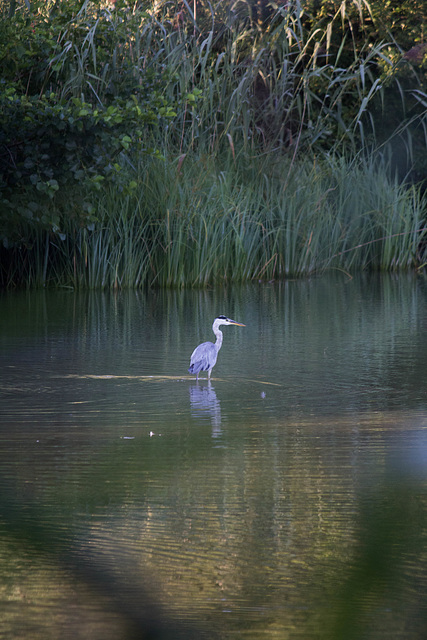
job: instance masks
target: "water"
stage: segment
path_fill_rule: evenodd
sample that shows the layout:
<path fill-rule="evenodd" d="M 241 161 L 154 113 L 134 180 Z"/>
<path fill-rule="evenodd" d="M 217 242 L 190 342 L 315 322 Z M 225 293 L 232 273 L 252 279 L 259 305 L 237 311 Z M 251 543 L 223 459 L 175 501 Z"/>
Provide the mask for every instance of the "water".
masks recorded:
<path fill-rule="evenodd" d="M 351 279 L 338 274 L 307 281 L 255 285 L 200 292 L 98 293 L 48 292 L 3 294 L 0 300 L 0 510 L 0 638 L 123 638 L 148 637 L 159 625 L 162 637 L 249 639 L 380 638 L 409 640 L 427 637 L 427 281 L 421 276 L 362 276 Z M 211 379 L 197 382 L 187 372 L 190 355 L 197 343 L 214 338 L 210 327 L 215 316 L 223 313 L 248 326 L 223 328 L 224 343 Z"/>

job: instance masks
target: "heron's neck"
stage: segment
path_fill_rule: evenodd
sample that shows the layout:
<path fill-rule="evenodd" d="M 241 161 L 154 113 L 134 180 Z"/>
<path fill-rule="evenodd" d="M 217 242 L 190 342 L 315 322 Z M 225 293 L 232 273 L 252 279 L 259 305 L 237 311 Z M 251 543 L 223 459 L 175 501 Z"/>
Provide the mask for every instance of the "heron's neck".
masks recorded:
<path fill-rule="evenodd" d="M 221 348 L 223 339 L 223 335 L 222 331 L 218 328 L 214 327 L 213 330 L 216 336 L 216 339 L 215 346 L 218 352 L 220 348 Z"/>

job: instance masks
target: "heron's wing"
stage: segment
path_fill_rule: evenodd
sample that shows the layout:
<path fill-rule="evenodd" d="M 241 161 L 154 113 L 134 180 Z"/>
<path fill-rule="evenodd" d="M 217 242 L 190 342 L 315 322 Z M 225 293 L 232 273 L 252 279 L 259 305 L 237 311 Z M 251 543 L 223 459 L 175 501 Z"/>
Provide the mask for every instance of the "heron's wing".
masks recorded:
<path fill-rule="evenodd" d="M 199 345 L 193 352 L 191 356 L 189 372 L 192 373 L 198 373 L 201 371 L 206 371 L 210 369 L 215 365 L 217 357 L 217 350 L 215 346 L 212 342 L 206 342 Z"/>

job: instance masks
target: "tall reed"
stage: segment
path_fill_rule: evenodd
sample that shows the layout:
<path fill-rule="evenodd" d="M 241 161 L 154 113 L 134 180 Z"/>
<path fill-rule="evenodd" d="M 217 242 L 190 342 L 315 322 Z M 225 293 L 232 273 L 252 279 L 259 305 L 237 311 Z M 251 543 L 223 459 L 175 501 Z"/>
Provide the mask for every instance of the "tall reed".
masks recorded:
<path fill-rule="evenodd" d="M 336 12 L 309 25 L 303 3 L 296 1 L 270 10 L 269 22 L 261 29 L 256 28 L 241 5 L 230 6 L 223 3 L 198 2 L 198 15 L 194 16 L 190 4 L 161 0 L 141 10 L 137 7 L 114 11 L 105 6 L 101 11 L 86 0 L 80 11 L 60 32 L 55 52 L 46 70 L 43 90 L 57 89 L 62 100 L 74 96 L 105 106 L 112 95 L 128 96 L 139 87 L 157 80 L 159 90 L 175 105 L 176 118 L 161 130 L 163 142 L 184 152 L 194 149 L 216 152 L 231 142 L 236 146 L 244 145 L 249 149 L 285 148 L 295 152 L 299 149 L 358 150 L 360 146 L 375 145 L 377 141 L 378 106 L 393 82 L 404 103 L 418 99 L 418 109 L 412 115 L 421 123 L 420 132 L 427 131 L 427 109 L 423 108 L 421 87 L 415 78 L 411 92 L 401 91 L 393 55 L 399 53 L 395 45 L 367 41 L 364 47 L 354 41 L 353 8 L 342 2 Z M 369 2 L 359 6 L 361 24 L 372 19 Z"/>
<path fill-rule="evenodd" d="M 258 31 L 234 9 L 224 14 L 220 3 L 205 9 L 203 28 L 181 27 L 180 21 L 171 20 L 171 5 L 167 2 L 158 2 L 149 19 L 144 20 L 138 39 L 138 50 L 145 69 L 169 69 L 165 91 L 171 100 L 191 93 L 196 86 L 203 96 L 196 104 L 184 101 L 167 133 L 168 141 L 178 145 L 181 152 L 196 148 L 215 151 L 230 143 L 250 149 L 290 149 L 293 153 L 307 149 L 357 152 L 362 147 L 374 147 L 378 143 L 384 143 L 384 136 L 377 138 L 378 109 L 391 85 L 396 83 L 396 92 L 409 103 L 409 93 L 401 92 L 389 44 L 369 42 L 363 48 L 350 39 L 341 25 L 345 19 L 349 24 L 348 33 L 352 34 L 353 25 L 344 2 L 328 20 L 321 20 L 307 29 L 302 3 L 298 1 L 272 11 L 268 27 Z M 427 111 L 421 106 L 413 115 L 424 135 L 427 127 Z M 359 7 L 370 18 L 369 3 Z M 421 89 L 414 76 L 414 89 Z M 186 2 L 186 15 L 191 11 Z M 404 128 L 409 136 L 410 126 Z M 383 77 L 378 72 L 380 63 Z"/>
<path fill-rule="evenodd" d="M 122 150 L 122 173 L 133 172 L 132 180 L 138 185 L 134 192 L 110 185 L 97 196 L 86 194 L 96 211 L 96 221 L 84 221 L 80 215 L 71 216 L 58 197 L 50 203 L 59 222 L 51 230 L 20 219 L 22 244 L 7 254 L 2 273 L 2 283 L 54 284 L 77 287 L 201 286 L 215 282 L 286 278 L 334 268 L 349 270 L 360 268 L 391 269 L 415 267 L 426 263 L 426 207 L 419 188 L 399 185 L 387 167 L 358 149 L 376 149 L 375 119 L 371 108 L 376 97 L 385 95 L 376 68 L 378 61 L 392 71 L 393 63 L 381 45 L 355 50 L 344 37 L 332 48 L 333 33 L 343 14 L 338 14 L 306 31 L 299 1 L 273 11 L 267 30 L 256 30 L 232 8 L 224 9 L 220 21 L 216 7 L 206 14 L 203 29 L 185 0 L 185 11 L 192 17 L 189 29 L 173 11 L 174 4 L 160 1 L 149 12 L 120 13 L 104 8 L 103 18 L 94 20 L 86 11 L 91 3 L 85 1 L 79 14 L 64 28 L 45 76 L 44 89 L 56 83 L 62 100 L 76 95 L 106 105 L 112 94 L 133 95 L 134 87 L 152 81 L 176 107 L 176 116 L 154 131 L 145 126 L 143 145 L 162 151 L 164 162 L 137 156 Z M 424 92 L 412 92 L 420 109 L 411 121 L 427 141 L 427 105 Z M 411 149 L 411 130 L 403 124 L 397 132 Z M 70 190 L 62 199 L 73 199 Z"/>
<path fill-rule="evenodd" d="M 34 284 L 61 285 L 76 288 L 171 287 L 202 286 L 227 282 L 281 279 L 323 272 L 328 269 L 340 269 L 350 272 L 362 269 L 392 270 L 414 268 L 425 264 L 427 257 L 426 201 L 416 186 L 408 188 L 389 178 L 387 169 L 361 158 L 351 161 L 332 156 L 325 160 L 299 162 L 297 171 L 287 172 L 283 161 L 253 157 L 249 163 L 224 157 L 221 172 L 209 156 L 193 158 L 187 157 L 177 171 L 177 165 L 154 160 L 144 161 L 135 194 L 123 195 L 113 188 L 105 190 L 98 200 L 95 223 L 90 227 L 79 227 L 65 214 L 62 219 L 61 237 L 42 234 L 35 240 L 26 263 L 34 266 L 23 275 Z M 19 266 L 15 263 L 9 266 L 9 279 L 18 281 Z"/>

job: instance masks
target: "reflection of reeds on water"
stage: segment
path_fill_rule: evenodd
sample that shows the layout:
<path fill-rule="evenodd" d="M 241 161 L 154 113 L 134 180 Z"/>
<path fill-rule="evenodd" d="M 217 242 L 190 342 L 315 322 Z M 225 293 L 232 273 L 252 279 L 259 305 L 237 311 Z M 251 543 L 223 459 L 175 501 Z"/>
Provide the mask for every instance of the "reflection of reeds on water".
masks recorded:
<path fill-rule="evenodd" d="M 215 638 L 211 628 L 191 622 L 199 617 L 224 630 L 221 637 L 246 634 L 252 639 L 271 637 L 269 624 L 280 637 L 298 622 L 303 638 L 337 640 L 344 638 L 380 637 L 384 629 L 392 640 L 403 637 L 394 631 L 395 623 L 409 630 L 404 638 L 423 639 L 427 625 L 424 599 L 426 572 L 425 554 L 427 523 L 425 414 L 418 414 L 409 425 L 407 414 L 369 412 L 360 418 L 342 416 L 341 421 L 311 417 L 294 423 L 286 421 L 264 437 L 247 426 L 220 456 L 208 458 L 198 445 L 190 459 L 186 439 L 184 467 L 175 466 L 166 483 L 158 482 L 174 459 L 162 445 L 152 460 L 152 484 L 145 475 L 135 491 L 136 478 L 122 486 L 125 492 L 109 517 L 98 511 L 89 518 L 86 536 L 79 533 L 79 512 L 74 511 L 66 527 L 58 524 L 58 506 L 34 501 L 2 478 L 1 500 L 3 552 L 6 545 L 19 560 L 13 582 L 21 587 L 20 611 L 33 611 L 21 580 L 25 570 L 37 570 L 37 589 L 46 591 L 56 579 L 62 596 L 65 581 L 72 583 L 70 590 L 83 594 L 81 615 L 71 595 L 74 611 L 68 614 L 74 638 L 87 637 L 106 640 Z M 194 416 L 210 420 L 218 408 L 216 395 L 207 384 L 189 388 Z M 112 476 L 113 450 L 101 482 L 122 482 L 122 466 Z M 53 599 L 50 631 L 64 619 Z M 144 444 L 134 454 L 138 469 L 147 450 Z M 162 604 L 173 602 L 178 621 Z M 71 500 L 76 489 L 71 482 L 64 490 Z M 30 638 L 41 638 L 35 620 Z M 393 457 L 387 447 L 394 440 Z"/>

